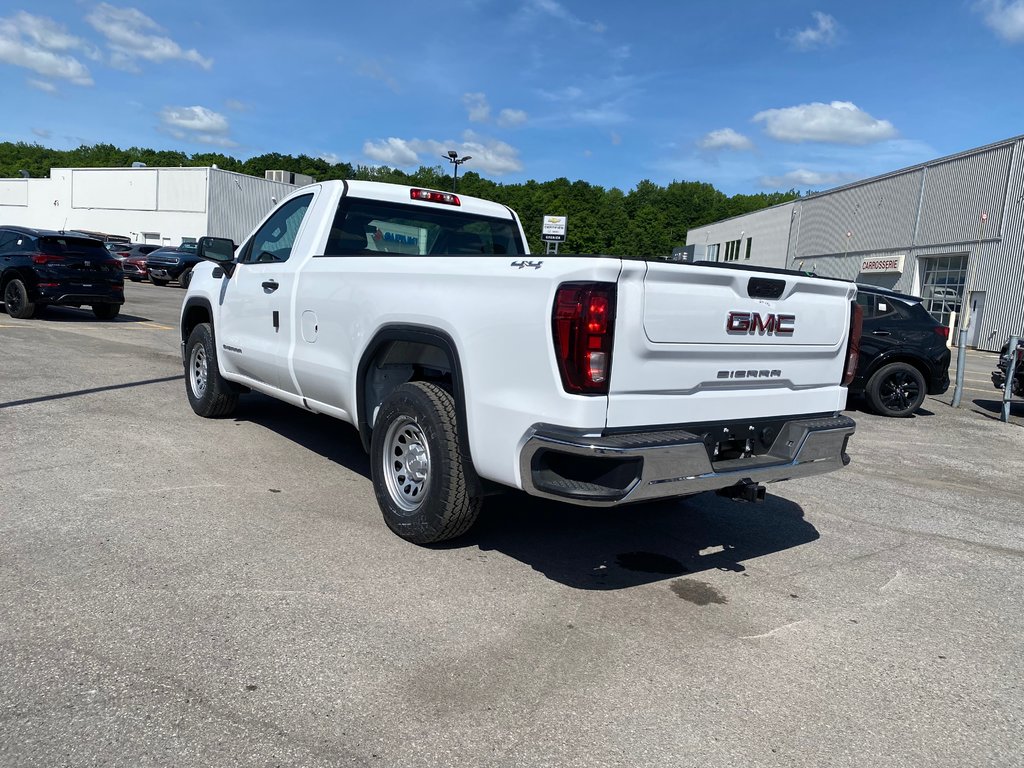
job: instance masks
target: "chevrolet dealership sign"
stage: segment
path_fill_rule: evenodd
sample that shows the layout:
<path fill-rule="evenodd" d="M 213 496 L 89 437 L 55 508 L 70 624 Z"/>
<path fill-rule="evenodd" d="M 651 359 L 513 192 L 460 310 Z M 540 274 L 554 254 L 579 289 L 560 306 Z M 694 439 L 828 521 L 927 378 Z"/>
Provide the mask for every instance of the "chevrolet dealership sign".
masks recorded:
<path fill-rule="evenodd" d="M 567 216 L 553 216 L 549 215 L 544 217 L 542 227 L 542 240 L 550 242 L 564 242 L 566 238 L 567 220 Z"/>
<path fill-rule="evenodd" d="M 861 273 L 875 274 L 882 273 L 903 273 L 905 256 L 904 253 L 892 256 L 874 257 L 863 258 L 861 266 Z"/>

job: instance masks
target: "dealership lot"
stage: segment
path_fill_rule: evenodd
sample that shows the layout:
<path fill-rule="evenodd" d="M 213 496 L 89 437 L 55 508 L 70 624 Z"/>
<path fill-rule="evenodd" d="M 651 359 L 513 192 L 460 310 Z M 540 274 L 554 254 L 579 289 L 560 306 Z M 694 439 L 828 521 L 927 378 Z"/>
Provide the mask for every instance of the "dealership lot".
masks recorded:
<path fill-rule="evenodd" d="M 1014 403 L 1015 424 L 998 422 L 998 392 L 986 383 L 995 355 L 970 355 L 963 409 L 949 408 L 950 392 L 907 421 L 856 411 L 851 467 L 830 475 L 772 486 L 766 503 L 752 507 L 710 496 L 616 511 L 581 510 L 513 494 L 488 500 L 478 526 L 462 539 L 428 550 L 393 537 L 380 519 L 358 437 L 348 426 L 259 396 L 247 397 L 232 420 L 210 421 L 193 416 L 184 395 L 176 325 L 182 290 L 130 284 L 123 313 L 115 322 L 99 322 L 88 312 L 52 308 L 37 320 L 0 319 L 0 765 L 712 766 L 1018 765 L 1024 712 L 1020 595 L 1024 589 L 1024 404 Z"/>

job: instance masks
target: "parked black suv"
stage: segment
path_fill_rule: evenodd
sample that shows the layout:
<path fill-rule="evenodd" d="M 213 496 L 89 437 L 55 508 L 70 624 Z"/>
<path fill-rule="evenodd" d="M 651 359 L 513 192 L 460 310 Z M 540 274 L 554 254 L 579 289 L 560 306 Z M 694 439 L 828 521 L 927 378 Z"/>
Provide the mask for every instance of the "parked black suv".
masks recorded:
<path fill-rule="evenodd" d="M 937 322 L 925 309 L 920 298 L 865 284 L 858 284 L 857 302 L 864 311 L 859 363 L 856 375 L 848 390 L 853 395 L 863 395 L 874 411 L 884 416 L 903 417 L 912 415 L 922 404 L 926 394 L 937 395 L 946 392 L 950 382 L 948 372 L 951 354 L 946 345 L 949 329 Z"/>
<path fill-rule="evenodd" d="M 48 305 L 78 306 L 89 305 L 98 319 L 112 319 L 117 316 L 124 301 L 124 283 L 121 263 L 108 252 L 101 241 L 73 233 L 0 225 L 0 290 L 9 316 L 17 318 L 31 318 L 38 308 Z"/>
<path fill-rule="evenodd" d="M 192 268 L 201 261 L 197 254 L 197 243 L 187 242 L 177 246 L 162 247 L 148 254 L 146 261 L 150 280 L 154 285 L 163 286 L 172 280 L 177 280 L 182 288 L 187 288 L 190 281 Z"/>

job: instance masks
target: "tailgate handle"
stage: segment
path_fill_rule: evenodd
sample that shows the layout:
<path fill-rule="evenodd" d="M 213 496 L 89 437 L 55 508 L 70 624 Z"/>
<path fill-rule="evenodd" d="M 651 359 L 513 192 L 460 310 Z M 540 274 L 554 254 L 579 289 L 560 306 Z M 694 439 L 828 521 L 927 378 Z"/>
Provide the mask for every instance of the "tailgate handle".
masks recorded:
<path fill-rule="evenodd" d="M 754 298 L 777 299 L 783 294 L 786 284 L 785 280 L 756 277 L 752 277 L 748 280 L 747 291 L 749 297 Z"/>

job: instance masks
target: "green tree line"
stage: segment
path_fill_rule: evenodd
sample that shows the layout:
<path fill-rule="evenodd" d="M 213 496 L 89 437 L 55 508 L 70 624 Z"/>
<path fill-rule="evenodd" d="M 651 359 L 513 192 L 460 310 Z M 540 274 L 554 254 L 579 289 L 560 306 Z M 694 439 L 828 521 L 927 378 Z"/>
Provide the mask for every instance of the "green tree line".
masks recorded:
<path fill-rule="evenodd" d="M 567 240 L 559 248 L 564 253 L 667 256 L 675 246 L 683 245 L 689 229 L 798 198 L 796 191 L 727 196 L 707 182 L 674 181 L 664 187 L 644 179 L 628 191 L 560 178 L 548 181 L 501 184 L 468 170 L 458 178 L 458 192 L 506 204 L 520 215 L 533 253 L 545 250 L 540 235 L 542 218 L 546 215 L 568 216 Z M 319 180 L 352 179 L 380 181 L 446 190 L 451 188 L 451 176 L 443 166 L 423 166 L 411 173 L 385 166 L 354 165 L 346 162 L 335 163 L 301 154 L 297 156 L 269 153 L 242 160 L 219 153 L 193 153 L 132 147 L 124 150 L 109 144 L 84 145 L 72 150 L 58 150 L 23 142 L 4 142 L 0 144 L 0 177 L 16 177 L 24 170 L 32 177 L 47 177 L 52 167 L 126 167 L 137 161 L 153 167 L 208 166 L 263 177 L 266 170 L 282 170 L 309 175 Z"/>

